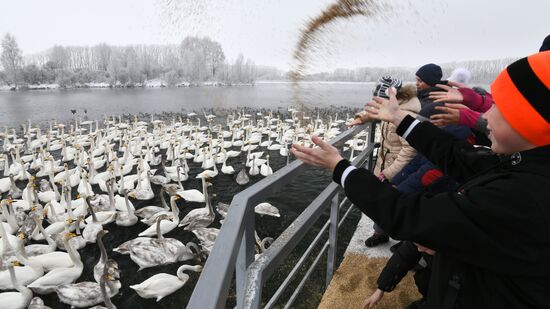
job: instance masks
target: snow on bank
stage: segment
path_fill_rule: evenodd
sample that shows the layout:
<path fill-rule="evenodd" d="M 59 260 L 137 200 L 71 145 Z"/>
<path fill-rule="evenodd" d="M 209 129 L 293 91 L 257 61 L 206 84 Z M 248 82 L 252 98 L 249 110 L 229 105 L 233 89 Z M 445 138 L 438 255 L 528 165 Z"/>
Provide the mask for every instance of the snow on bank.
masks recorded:
<path fill-rule="evenodd" d="M 119 82 L 114 86 L 108 83 L 104 82 L 78 83 L 73 85 L 62 87 L 58 84 L 48 84 L 30 85 L 18 86 L 17 90 L 40 90 L 63 89 L 95 88 L 138 88 L 142 87 L 147 88 L 159 88 L 168 87 L 166 81 L 159 79 L 151 79 L 153 80 L 148 80 L 143 83 L 139 83 L 130 85 L 124 85 Z M 221 82 L 213 81 L 207 81 L 199 83 L 180 82 L 173 87 L 208 87 L 231 86 L 250 86 L 253 84 L 235 84 L 229 85 Z M 16 90 L 13 86 L 0 85 L 0 91 Z"/>

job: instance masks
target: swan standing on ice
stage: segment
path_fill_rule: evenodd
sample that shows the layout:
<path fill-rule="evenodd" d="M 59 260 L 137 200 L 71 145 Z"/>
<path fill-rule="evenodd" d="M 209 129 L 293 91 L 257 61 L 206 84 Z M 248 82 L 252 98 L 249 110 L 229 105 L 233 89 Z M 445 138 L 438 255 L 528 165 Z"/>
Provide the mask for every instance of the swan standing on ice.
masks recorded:
<path fill-rule="evenodd" d="M 171 294 L 183 287 L 189 279 L 189 275 L 185 274 L 184 271 L 189 270 L 199 272 L 202 270 L 202 266 L 198 265 L 194 266 L 187 265 L 183 265 L 178 268 L 176 276 L 164 273 L 159 273 L 136 285 L 131 285 L 130 288 L 134 289 L 138 295 L 144 298 L 156 298 L 157 303 L 166 296 Z"/>

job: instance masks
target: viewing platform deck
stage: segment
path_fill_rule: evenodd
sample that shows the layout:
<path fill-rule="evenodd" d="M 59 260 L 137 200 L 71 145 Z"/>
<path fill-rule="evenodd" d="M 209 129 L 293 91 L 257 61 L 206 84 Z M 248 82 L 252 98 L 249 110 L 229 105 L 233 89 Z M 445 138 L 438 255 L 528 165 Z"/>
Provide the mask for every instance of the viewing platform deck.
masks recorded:
<path fill-rule="evenodd" d="M 371 248 L 365 246 L 364 242 L 373 232 L 372 221 L 367 216 L 363 215 L 352 238 L 346 250 L 343 260 L 336 271 L 324 295 L 318 308 L 322 309 L 345 308 L 363 308 L 364 301 L 376 290 L 377 286 L 376 284 L 378 276 L 391 255 L 389 247 L 397 242 L 391 239 L 390 242 Z M 409 304 L 414 301 L 421 298 L 415 284 L 411 273 L 409 273 L 401 282 L 393 292 L 389 293 L 385 293 L 381 301 L 377 304 L 376 308 L 404 308 Z"/>

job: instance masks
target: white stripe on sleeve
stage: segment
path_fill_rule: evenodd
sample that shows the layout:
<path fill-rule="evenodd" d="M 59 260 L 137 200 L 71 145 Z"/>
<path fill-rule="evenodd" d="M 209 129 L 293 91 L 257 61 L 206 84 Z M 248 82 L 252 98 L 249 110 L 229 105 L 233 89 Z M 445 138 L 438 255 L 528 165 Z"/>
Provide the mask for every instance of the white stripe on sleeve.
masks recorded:
<path fill-rule="evenodd" d="M 344 186 L 345 180 L 349 173 L 355 169 L 356 169 L 356 167 L 352 165 L 349 165 L 344 171 L 341 177 L 341 185 L 344 189 Z"/>
<path fill-rule="evenodd" d="M 414 128 L 414 127 L 420 123 L 420 121 L 416 119 L 415 119 L 407 129 L 403 135 L 404 136 L 402 136 L 405 140 L 411 132 Z"/>

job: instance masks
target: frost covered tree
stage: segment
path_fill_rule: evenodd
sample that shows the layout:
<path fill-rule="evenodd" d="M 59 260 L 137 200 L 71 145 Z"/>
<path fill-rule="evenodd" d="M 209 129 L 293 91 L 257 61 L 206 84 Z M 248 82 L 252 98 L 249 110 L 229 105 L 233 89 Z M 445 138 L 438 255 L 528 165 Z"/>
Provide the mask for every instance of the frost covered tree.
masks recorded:
<path fill-rule="evenodd" d="M 223 64 L 225 60 L 225 56 L 221 45 L 207 37 L 202 38 L 196 37 L 186 37 L 179 46 L 181 67 L 184 77 L 192 82 L 200 82 L 208 80 L 215 80 L 217 76 L 217 72 Z"/>
<path fill-rule="evenodd" d="M 0 57 L 0 61 L 6 73 L 8 83 L 12 82 L 11 83 L 17 86 L 18 78 L 18 74 L 21 68 L 23 62 L 22 53 L 15 39 L 11 34 L 7 33 L 4 37 L 1 44 L 2 48 L 2 53 Z"/>
<path fill-rule="evenodd" d="M 105 43 L 101 43 L 101 44 L 95 46 L 94 49 L 94 57 L 96 68 L 103 71 L 107 71 L 108 67 L 110 63 L 110 59 L 112 51 L 111 47 Z"/>
<path fill-rule="evenodd" d="M 111 85 L 115 85 L 119 82 L 124 85 L 128 80 L 128 76 L 126 72 L 126 67 L 124 55 L 121 51 L 117 50 L 111 50 L 110 55 L 110 60 L 107 68 L 111 76 L 112 80 Z"/>
<path fill-rule="evenodd" d="M 66 69 L 68 68 L 69 60 L 69 54 L 66 49 L 62 46 L 55 45 L 51 50 L 50 53 L 49 61 L 51 61 L 54 66 L 55 69 Z"/>

